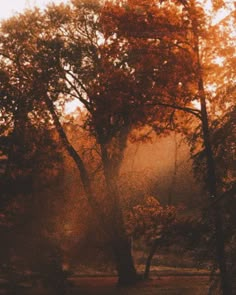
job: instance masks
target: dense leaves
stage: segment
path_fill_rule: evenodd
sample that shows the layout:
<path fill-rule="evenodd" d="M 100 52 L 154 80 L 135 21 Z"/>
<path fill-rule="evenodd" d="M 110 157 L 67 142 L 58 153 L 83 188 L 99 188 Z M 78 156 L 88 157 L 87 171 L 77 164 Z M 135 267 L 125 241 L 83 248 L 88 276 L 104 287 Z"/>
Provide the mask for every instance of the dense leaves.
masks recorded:
<path fill-rule="evenodd" d="M 164 241 L 163 242 L 168 240 L 169 229 L 172 225 L 176 223 L 177 219 L 177 209 L 172 206 L 161 206 L 157 199 L 153 197 L 146 197 L 143 202 L 143 204 L 137 205 L 131 209 L 131 211 L 127 213 L 127 226 L 129 234 L 135 239 L 144 239 L 148 246 L 150 244 L 157 239 Z"/>

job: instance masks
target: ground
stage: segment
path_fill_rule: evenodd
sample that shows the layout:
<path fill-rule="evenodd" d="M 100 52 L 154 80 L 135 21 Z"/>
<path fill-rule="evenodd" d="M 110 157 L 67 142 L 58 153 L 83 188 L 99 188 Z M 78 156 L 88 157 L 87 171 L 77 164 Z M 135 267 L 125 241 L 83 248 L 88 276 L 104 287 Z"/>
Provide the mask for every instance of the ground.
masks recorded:
<path fill-rule="evenodd" d="M 164 275 L 156 276 L 145 282 L 139 282 L 136 286 L 127 288 L 121 288 L 116 285 L 117 279 L 116 277 L 72 277 L 73 286 L 68 289 L 66 295 L 157 295 L 204 295 L 208 295 L 209 276 L 203 275 L 185 275 Z M 39 285 L 31 287 L 27 286 L 15 292 L 14 295 L 54 295 L 52 291 L 44 289 Z M 2 288 L 0 291 L 1 295 L 9 294 Z M 213 294 L 217 295 L 217 293 Z"/>
<path fill-rule="evenodd" d="M 79 285 L 78 290 L 80 295 L 125 295 L 149 295 L 156 294 L 160 295 L 164 294 L 169 295 L 208 295 L 208 289 L 209 277 L 203 276 L 161 276 L 159 277 L 154 277 L 150 280 L 146 282 L 139 282 L 136 286 L 127 288 L 120 288 L 116 286 L 116 278 L 80 278 L 78 281 Z"/>

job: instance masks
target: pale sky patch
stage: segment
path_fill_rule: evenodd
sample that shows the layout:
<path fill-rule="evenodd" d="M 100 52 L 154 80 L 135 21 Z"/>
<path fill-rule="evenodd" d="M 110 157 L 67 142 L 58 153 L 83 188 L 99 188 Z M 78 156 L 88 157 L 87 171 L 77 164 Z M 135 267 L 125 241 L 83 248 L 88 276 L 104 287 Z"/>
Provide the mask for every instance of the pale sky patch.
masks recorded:
<path fill-rule="evenodd" d="M 75 110 L 79 107 L 81 107 L 81 103 L 77 100 L 73 100 L 71 101 L 66 103 L 65 106 L 64 110 L 65 114 L 69 114 L 75 111 L 77 111 Z"/>
<path fill-rule="evenodd" d="M 205 1 L 200 1 L 203 3 L 205 11 L 208 11 L 206 12 L 211 13 L 213 8 L 212 3 L 212 1 L 211 0 L 207 0 Z"/>
<path fill-rule="evenodd" d="M 222 20 L 229 15 L 231 11 L 228 9 L 222 8 L 224 9 L 220 9 L 215 15 L 214 17 L 213 15 L 212 24 L 212 25 L 216 25 L 217 24 Z"/>
<path fill-rule="evenodd" d="M 22 12 L 26 9 L 32 8 L 36 6 L 43 8 L 48 4 L 50 3 L 54 3 L 58 4 L 62 2 L 67 2 L 67 0 L 0 0 L 0 19 L 5 19 L 10 17 L 17 13 L 21 13 Z"/>

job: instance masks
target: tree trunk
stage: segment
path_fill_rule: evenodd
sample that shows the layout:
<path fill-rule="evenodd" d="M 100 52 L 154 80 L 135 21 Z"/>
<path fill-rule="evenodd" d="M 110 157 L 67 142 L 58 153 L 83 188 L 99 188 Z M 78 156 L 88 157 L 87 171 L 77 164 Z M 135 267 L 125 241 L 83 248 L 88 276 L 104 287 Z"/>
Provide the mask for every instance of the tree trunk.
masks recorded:
<path fill-rule="evenodd" d="M 120 208 L 111 208 L 115 214 L 110 215 L 110 226 L 107 231 L 109 232 L 110 238 L 110 246 L 112 251 L 117 272 L 119 285 L 131 285 L 137 282 L 138 277 L 136 271 L 132 255 L 131 247 L 131 243 L 129 237 L 127 236 L 124 224 L 122 212 Z"/>
<path fill-rule="evenodd" d="M 119 173 L 119 170 L 124 150 L 124 145 L 122 148 L 119 155 L 119 159 L 117 162 L 117 157 L 114 159 L 108 155 L 108 147 L 106 144 L 100 143 L 101 151 L 107 194 L 108 211 L 110 211 L 109 215 L 111 219 L 111 245 L 113 252 L 114 258 L 119 279 L 118 280 L 119 285 L 128 285 L 133 284 L 137 281 L 138 277 L 136 271 L 132 255 L 131 246 L 130 240 L 126 232 L 124 220 L 120 198 L 119 193 L 117 186 L 117 181 Z"/>
<path fill-rule="evenodd" d="M 145 269 L 144 275 L 144 279 L 148 279 L 149 277 L 150 269 L 152 260 L 157 250 L 158 245 L 158 241 L 156 238 L 153 243 L 150 250 L 149 254 L 147 258 Z"/>
<path fill-rule="evenodd" d="M 174 151 L 174 164 L 172 178 L 170 186 L 170 190 L 168 196 L 168 206 L 171 206 L 173 202 L 173 194 L 175 191 L 176 182 L 178 166 L 177 167 L 178 153 L 178 145 L 177 140 L 176 131 L 174 131 L 174 144 L 175 142 Z"/>
<path fill-rule="evenodd" d="M 133 260 L 131 252 L 131 246 L 130 242 L 126 236 L 124 236 L 123 239 L 120 237 L 116 239 L 114 239 L 112 245 L 116 267 L 118 275 L 118 284 L 123 286 L 127 285 L 131 285 L 137 282 L 137 275 L 136 270 L 134 266 Z"/>
<path fill-rule="evenodd" d="M 131 247 L 131 243 L 125 229 L 123 216 L 122 211 L 120 206 L 116 207 L 114 205 L 111 209 L 110 237 L 110 243 L 118 276 L 118 283 L 121 285 L 129 285 L 134 284 L 137 280 L 137 275 L 132 255 Z"/>
<path fill-rule="evenodd" d="M 199 37 L 198 28 L 198 23 L 197 18 L 192 18 L 193 42 L 196 59 L 196 72 L 198 79 L 198 96 L 200 100 L 201 110 L 201 118 L 203 138 L 203 142 L 205 150 L 206 162 L 207 167 L 206 176 L 206 180 L 208 192 L 210 195 L 210 201 L 212 213 L 213 222 L 215 227 L 216 247 L 216 257 L 220 272 L 221 285 L 222 295 L 232 295 L 232 289 L 229 275 L 227 269 L 225 246 L 225 242 L 223 228 L 223 222 L 222 213 L 219 206 L 215 201 L 217 197 L 217 186 L 215 164 L 212 148 L 210 136 L 208 116 L 206 104 L 206 98 L 203 79 L 203 72 L 201 64 L 200 55 Z M 193 11 L 195 11 L 194 2 L 190 5 L 193 6 Z"/>
<path fill-rule="evenodd" d="M 56 113 L 52 102 L 47 95 L 45 99 L 49 110 L 53 118 L 57 130 L 69 154 L 75 162 L 80 172 L 82 183 L 90 205 L 99 218 L 99 221 L 106 235 L 110 242 L 111 249 L 113 253 L 117 271 L 119 284 L 124 285 L 134 284 L 137 280 L 137 274 L 134 266 L 129 239 L 126 233 L 125 229 L 123 216 L 120 204 L 120 201 L 116 185 L 116 178 L 118 174 L 121 159 L 114 165 L 108 156 L 105 145 L 100 144 L 102 153 L 102 160 L 106 185 L 107 195 L 106 199 L 108 208 L 108 214 L 104 215 L 101 211 L 102 206 L 97 201 L 93 193 L 89 176 L 82 159 L 70 143 Z"/>
<path fill-rule="evenodd" d="M 206 102 L 203 82 L 201 77 L 199 83 L 199 88 L 201 105 L 202 121 L 203 138 L 206 156 L 207 164 L 207 181 L 208 191 L 210 195 L 211 201 L 213 220 L 215 227 L 216 247 L 216 251 L 218 263 L 220 271 L 221 285 L 223 295 L 231 295 L 232 291 L 230 279 L 227 269 L 225 246 L 223 223 L 222 213 L 218 203 L 214 201 L 217 197 L 217 185 L 215 171 L 215 166 L 211 144 L 210 140 L 209 129 L 208 117 L 206 107 Z"/>

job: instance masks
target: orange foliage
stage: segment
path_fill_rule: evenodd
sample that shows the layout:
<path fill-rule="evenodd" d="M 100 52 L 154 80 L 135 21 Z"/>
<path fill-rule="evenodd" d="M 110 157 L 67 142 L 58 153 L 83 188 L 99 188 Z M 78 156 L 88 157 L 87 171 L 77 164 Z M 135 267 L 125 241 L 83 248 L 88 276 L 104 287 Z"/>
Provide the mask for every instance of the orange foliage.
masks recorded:
<path fill-rule="evenodd" d="M 143 239 L 148 243 L 156 239 L 162 238 L 168 231 L 169 227 L 175 223 L 177 214 L 177 208 L 173 206 L 162 206 L 156 198 L 149 196 L 144 199 L 143 204 L 138 205 L 132 208 L 132 210 L 126 214 L 127 225 L 127 229 L 130 235 L 132 235 L 134 238 Z"/>

